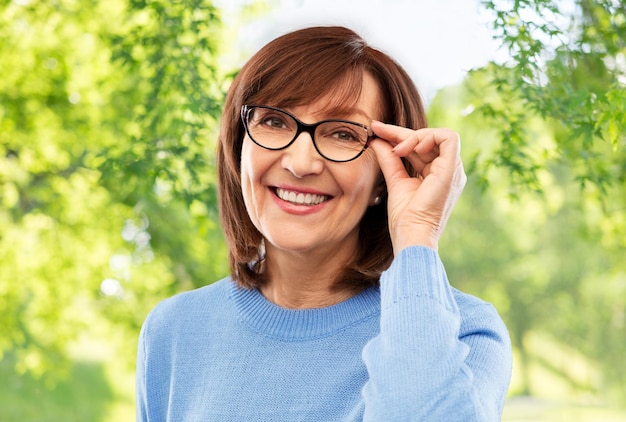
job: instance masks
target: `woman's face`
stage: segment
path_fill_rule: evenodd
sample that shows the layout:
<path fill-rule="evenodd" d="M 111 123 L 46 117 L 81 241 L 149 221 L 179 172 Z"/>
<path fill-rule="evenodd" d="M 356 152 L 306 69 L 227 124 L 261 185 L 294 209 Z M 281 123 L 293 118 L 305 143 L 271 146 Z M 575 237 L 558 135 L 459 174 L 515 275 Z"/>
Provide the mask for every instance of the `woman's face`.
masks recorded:
<path fill-rule="evenodd" d="M 353 161 L 336 163 L 326 160 L 317 152 L 308 133 L 302 133 L 288 148 L 276 151 L 267 150 L 257 145 L 246 135 L 242 145 L 241 174 L 242 188 L 245 205 L 252 222 L 264 237 L 269 255 L 271 249 L 302 253 L 317 252 L 349 256 L 353 254 L 358 244 L 358 225 L 367 207 L 373 205 L 375 197 L 380 193 L 382 180 L 373 150 L 369 149 Z M 379 87 L 373 77 L 365 72 L 362 93 L 354 110 L 348 115 L 328 115 L 322 112 L 325 104 L 324 99 L 306 106 L 301 106 L 287 110 L 303 122 L 312 123 L 326 119 L 346 119 L 369 126 L 372 119 L 381 119 Z"/>

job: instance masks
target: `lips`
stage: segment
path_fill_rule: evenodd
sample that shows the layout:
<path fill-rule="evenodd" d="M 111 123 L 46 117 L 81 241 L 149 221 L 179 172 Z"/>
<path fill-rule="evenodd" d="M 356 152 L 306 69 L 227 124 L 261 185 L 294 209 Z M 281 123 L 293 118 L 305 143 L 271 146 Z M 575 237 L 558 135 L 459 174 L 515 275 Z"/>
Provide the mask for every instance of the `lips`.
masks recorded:
<path fill-rule="evenodd" d="M 327 195 L 318 194 L 293 191 L 281 188 L 276 188 L 275 192 L 278 197 L 283 200 L 296 205 L 306 205 L 311 206 L 320 204 L 331 198 Z"/>

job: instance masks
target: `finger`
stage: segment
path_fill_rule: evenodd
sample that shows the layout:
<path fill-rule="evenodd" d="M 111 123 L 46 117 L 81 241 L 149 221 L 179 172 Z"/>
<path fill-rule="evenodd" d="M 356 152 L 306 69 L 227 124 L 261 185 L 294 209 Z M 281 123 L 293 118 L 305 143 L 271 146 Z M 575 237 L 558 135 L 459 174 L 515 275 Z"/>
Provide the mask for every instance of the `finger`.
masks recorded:
<path fill-rule="evenodd" d="M 426 178 L 433 171 L 446 173 L 455 168 L 457 163 L 460 159 L 460 139 L 459 134 L 449 129 L 441 128 L 425 128 L 414 130 L 379 122 L 373 120 L 372 128 L 378 136 L 386 141 L 389 145 L 393 145 L 393 153 L 408 160 L 419 175 Z"/>
<path fill-rule="evenodd" d="M 456 167 L 456 163 L 460 161 L 460 139 L 459 134 L 449 129 L 433 128 L 417 130 L 418 143 L 414 149 L 420 160 L 426 163 L 421 175 L 426 176 L 434 169 L 445 172 Z"/>
<path fill-rule="evenodd" d="M 426 168 L 430 163 L 426 161 L 416 153 L 413 152 L 403 157 L 401 157 L 409 163 L 415 172 L 414 176 L 418 175 L 422 175 Z M 393 152 L 400 157 L 397 151 L 394 150 Z"/>
<path fill-rule="evenodd" d="M 394 152 L 400 156 L 408 158 L 416 152 L 420 155 L 419 159 L 426 164 L 436 158 L 439 154 L 438 146 L 432 137 L 433 129 L 428 128 L 416 130 L 389 124 L 385 124 L 378 121 L 372 121 L 372 129 L 377 136 L 385 140 L 394 147 Z M 422 137 L 428 142 L 421 146 Z"/>
<path fill-rule="evenodd" d="M 376 135 L 376 136 L 385 140 L 393 146 L 395 146 L 401 143 L 409 138 L 414 137 L 414 130 L 407 128 L 383 123 L 379 121 L 373 120 L 371 124 L 371 129 Z"/>
<path fill-rule="evenodd" d="M 417 173 L 421 173 L 432 157 L 421 157 L 415 153 L 414 149 L 418 142 L 418 139 L 414 130 L 398 126 L 387 124 L 377 121 L 372 121 L 372 128 L 378 137 L 393 146 L 393 150 L 396 155 L 407 159 Z"/>
<path fill-rule="evenodd" d="M 382 139 L 376 138 L 370 144 L 371 148 L 373 149 L 377 157 L 378 162 L 389 189 L 391 185 L 399 181 L 410 177 L 405 168 L 400 157 L 393 152 L 393 148 L 389 143 Z"/>
<path fill-rule="evenodd" d="M 454 180 L 460 174 L 464 175 L 462 163 L 460 155 L 460 139 L 459 134 L 449 129 L 433 128 L 416 130 L 418 141 L 414 153 L 410 154 L 407 158 L 415 167 L 421 177 L 425 178 L 432 174 L 437 176 L 443 181 L 447 181 Z M 395 152 L 398 153 L 398 148 L 395 148 Z"/>
<path fill-rule="evenodd" d="M 418 143 L 415 149 L 418 154 L 424 154 L 428 153 L 440 155 L 444 149 L 447 154 L 456 155 L 460 152 L 460 137 L 458 133 L 449 129 L 437 128 L 424 128 L 416 131 L 416 135 L 418 139 Z"/>

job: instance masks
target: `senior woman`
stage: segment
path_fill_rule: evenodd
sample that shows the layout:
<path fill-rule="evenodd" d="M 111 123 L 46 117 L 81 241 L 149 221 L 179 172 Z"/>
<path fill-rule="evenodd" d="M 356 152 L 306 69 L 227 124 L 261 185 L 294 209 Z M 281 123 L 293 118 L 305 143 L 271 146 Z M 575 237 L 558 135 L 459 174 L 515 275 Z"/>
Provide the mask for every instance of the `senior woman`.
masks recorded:
<path fill-rule="evenodd" d="M 397 421 L 499 421 L 510 377 L 511 353 L 507 330 L 492 305 L 450 287 L 437 251 L 439 239 L 465 182 L 458 134 L 448 129 L 427 128 L 420 96 L 404 70 L 387 55 L 368 46 L 357 34 L 343 27 L 311 27 L 283 35 L 264 47 L 245 64 L 231 86 L 224 107 L 218 151 L 220 215 L 230 250 L 231 276 L 215 283 L 162 301 L 147 317 L 141 332 L 137 364 L 137 419 L 143 421 Z"/>

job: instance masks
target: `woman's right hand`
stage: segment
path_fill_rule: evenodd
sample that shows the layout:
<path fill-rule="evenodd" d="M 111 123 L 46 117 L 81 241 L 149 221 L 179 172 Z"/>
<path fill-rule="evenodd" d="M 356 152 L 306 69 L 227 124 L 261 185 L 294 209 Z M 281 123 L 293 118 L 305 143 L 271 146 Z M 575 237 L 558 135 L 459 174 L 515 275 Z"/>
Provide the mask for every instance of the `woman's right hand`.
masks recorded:
<path fill-rule="evenodd" d="M 423 245 L 437 250 L 439 240 L 454 206 L 460 196 L 467 179 L 460 156 L 460 134 L 448 129 L 438 128 L 426 128 L 415 130 L 379 122 L 373 120 L 371 127 L 378 138 L 371 142 L 371 146 L 375 152 L 386 182 L 388 193 L 388 210 L 390 234 L 395 254 L 408 246 Z M 414 177 L 408 174 L 400 158 L 408 159 L 418 174 Z"/>

